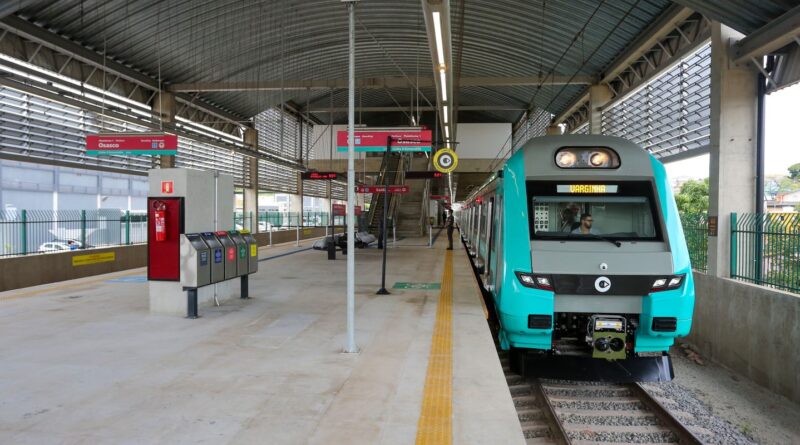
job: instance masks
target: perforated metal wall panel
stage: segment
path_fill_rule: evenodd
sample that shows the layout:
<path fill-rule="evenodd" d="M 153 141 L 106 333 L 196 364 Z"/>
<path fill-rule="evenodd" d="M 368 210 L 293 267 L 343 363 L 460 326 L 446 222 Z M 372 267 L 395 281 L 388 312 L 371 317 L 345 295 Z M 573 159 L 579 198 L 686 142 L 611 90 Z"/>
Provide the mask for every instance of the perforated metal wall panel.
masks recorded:
<path fill-rule="evenodd" d="M 571 134 L 589 134 L 589 123 L 587 122 L 577 127 Z"/>
<path fill-rule="evenodd" d="M 297 185 L 297 172 L 284 166 L 278 165 L 272 162 L 264 160 L 259 160 L 259 189 L 266 191 L 287 193 L 294 194 L 298 194 Z"/>
<path fill-rule="evenodd" d="M 519 148 L 532 138 L 542 136 L 546 134 L 547 127 L 549 126 L 552 119 L 552 114 L 543 110 L 538 109 L 529 114 L 525 120 L 517 129 L 513 134 L 512 139 L 512 145 L 515 150 Z"/>
<path fill-rule="evenodd" d="M 327 192 L 327 181 L 321 180 L 307 180 L 303 182 L 303 195 L 308 196 L 326 198 Z"/>
<path fill-rule="evenodd" d="M 641 145 L 661 159 L 694 150 L 706 149 L 710 141 L 710 45 L 706 44 L 666 72 L 631 95 L 616 103 L 603 111 L 602 122 L 603 133 L 628 139 Z"/>
<path fill-rule="evenodd" d="M 331 191 L 332 199 L 345 200 L 347 199 L 347 189 L 346 184 L 341 183 L 337 182 L 332 182 L 332 186 Z"/>
<path fill-rule="evenodd" d="M 6 153 L 27 156 L 34 162 L 38 159 L 56 160 L 75 163 L 77 167 L 88 165 L 125 169 L 132 171 L 144 172 L 153 166 L 150 156 L 110 156 L 94 157 L 85 155 L 85 134 L 102 131 L 144 131 L 144 128 L 100 115 L 78 108 L 28 94 L 10 88 L 0 87 L 0 148 Z"/>
<path fill-rule="evenodd" d="M 205 143 L 196 141 L 183 137 L 178 137 L 178 155 L 176 158 L 176 166 L 179 167 L 203 170 L 216 171 L 220 173 L 233 176 L 235 186 L 242 186 L 243 182 L 243 169 L 244 157 L 240 154 Z"/>

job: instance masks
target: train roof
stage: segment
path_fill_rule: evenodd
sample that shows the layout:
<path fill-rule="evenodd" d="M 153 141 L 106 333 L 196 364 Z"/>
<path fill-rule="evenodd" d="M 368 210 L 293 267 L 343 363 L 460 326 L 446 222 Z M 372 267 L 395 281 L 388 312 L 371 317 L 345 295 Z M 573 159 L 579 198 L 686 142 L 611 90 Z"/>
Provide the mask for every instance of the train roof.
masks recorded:
<path fill-rule="evenodd" d="M 526 178 L 549 179 L 600 179 L 606 177 L 622 177 L 643 179 L 653 177 L 652 155 L 637 144 L 619 137 L 602 135 L 554 135 L 533 138 L 526 143 L 511 156 L 503 165 L 518 157 L 523 157 Z M 594 147 L 610 148 L 620 157 L 620 164 L 618 168 L 581 168 L 571 169 L 558 167 L 555 162 L 556 152 L 563 148 L 592 148 Z M 468 203 L 489 190 L 499 176 L 496 172 L 483 184 L 470 193 L 464 202 Z"/>

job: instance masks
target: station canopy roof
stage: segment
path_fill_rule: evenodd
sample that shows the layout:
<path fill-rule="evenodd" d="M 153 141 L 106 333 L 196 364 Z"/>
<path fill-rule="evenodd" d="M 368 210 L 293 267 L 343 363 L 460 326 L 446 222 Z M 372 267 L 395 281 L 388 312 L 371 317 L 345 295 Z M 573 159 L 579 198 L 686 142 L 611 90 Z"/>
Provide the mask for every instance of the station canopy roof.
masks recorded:
<path fill-rule="evenodd" d="M 2 2 L 0 16 L 14 15 L 160 81 L 165 89 L 174 88 L 245 119 L 282 102 L 322 123 L 346 121 L 348 58 L 348 16 L 343 3 L 335 0 L 276 1 L 227 0 L 18 0 Z M 591 79 L 598 79 L 669 8 L 686 6 L 747 34 L 797 5 L 795 0 L 733 0 L 724 2 L 705 0 L 485 0 L 451 0 L 450 5 L 451 39 L 459 122 L 517 122 L 526 109 L 540 108 L 557 115 L 585 92 Z M 356 43 L 356 77 L 367 84 L 356 95 L 357 121 L 374 125 L 407 124 L 414 105 L 422 107 L 423 122 L 432 125 L 436 94 L 422 4 L 419 0 L 361 0 L 357 6 Z M 541 81 L 547 77 L 562 79 L 561 83 Z M 517 80 L 513 85 L 504 84 L 509 77 Z"/>

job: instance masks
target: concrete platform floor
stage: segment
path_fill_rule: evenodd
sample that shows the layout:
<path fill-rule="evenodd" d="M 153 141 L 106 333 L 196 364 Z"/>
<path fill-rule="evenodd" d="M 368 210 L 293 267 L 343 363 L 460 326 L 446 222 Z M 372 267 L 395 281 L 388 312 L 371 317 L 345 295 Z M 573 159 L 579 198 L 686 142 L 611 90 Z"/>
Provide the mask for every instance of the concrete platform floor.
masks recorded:
<path fill-rule="evenodd" d="M 389 252 L 387 284 L 393 295 L 378 296 L 381 250 L 357 250 L 356 339 L 361 353 L 342 354 L 345 331 L 345 262 L 340 253 L 337 261 L 327 261 L 326 253 L 288 245 L 260 250 L 261 258 L 289 254 L 261 262 L 259 272 L 251 277 L 251 299 L 203 310 L 199 320 L 149 314 L 145 269 L 140 269 L 0 294 L 0 443 L 29 444 L 179 444 L 183 443 L 234 444 L 376 443 L 407 444 L 415 442 L 440 290 L 391 289 L 395 282 L 440 283 L 445 255 L 442 238 L 432 250 L 422 246 L 427 240 L 405 239 Z M 484 316 L 483 309 L 464 252 L 456 249 L 453 258 L 452 428 L 453 444 L 525 443 Z"/>

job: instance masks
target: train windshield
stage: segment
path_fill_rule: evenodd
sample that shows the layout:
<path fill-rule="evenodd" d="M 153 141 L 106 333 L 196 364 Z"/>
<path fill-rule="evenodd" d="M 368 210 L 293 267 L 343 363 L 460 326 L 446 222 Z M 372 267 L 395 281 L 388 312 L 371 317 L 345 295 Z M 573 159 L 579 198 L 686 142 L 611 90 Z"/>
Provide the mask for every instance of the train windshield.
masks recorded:
<path fill-rule="evenodd" d="M 528 195 L 531 235 L 532 239 L 587 240 L 606 240 L 611 239 L 619 241 L 631 240 L 658 241 L 662 240 L 658 214 L 654 201 L 653 186 L 649 181 L 590 182 L 528 181 Z"/>

